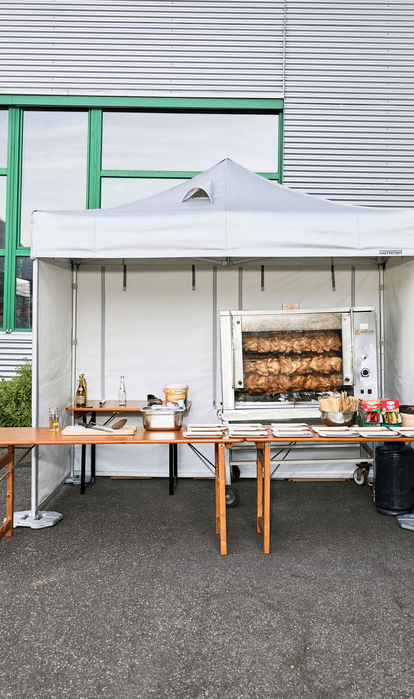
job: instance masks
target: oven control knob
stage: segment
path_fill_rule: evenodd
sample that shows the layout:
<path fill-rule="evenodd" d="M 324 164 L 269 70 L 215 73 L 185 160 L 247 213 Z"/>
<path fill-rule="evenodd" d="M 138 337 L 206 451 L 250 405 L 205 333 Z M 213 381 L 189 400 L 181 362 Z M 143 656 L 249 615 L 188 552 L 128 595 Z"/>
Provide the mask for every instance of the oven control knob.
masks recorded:
<path fill-rule="evenodd" d="M 370 375 L 370 370 L 367 368 L 363 368 L 361 371 L 361 376 L 365 378 L 369 377 Z"/>

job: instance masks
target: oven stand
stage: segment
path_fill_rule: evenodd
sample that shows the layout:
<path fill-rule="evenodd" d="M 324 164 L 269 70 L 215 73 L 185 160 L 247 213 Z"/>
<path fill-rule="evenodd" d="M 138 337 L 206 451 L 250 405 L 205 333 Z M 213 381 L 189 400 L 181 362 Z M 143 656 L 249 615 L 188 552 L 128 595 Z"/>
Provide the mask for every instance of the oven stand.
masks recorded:
<path fill-rule="evenodd" d="M 363 463 L 358 465 L 358 457 L 348 458 L 329 458 L 289 459 L 289 465 L 305 465 L 334 463 L 344 463 L 355 464 L 356 469 L 361 468 L 366 471 L 365 483 L 368 479 L 368 470 L 373 466 L 374 460 L 374 452 L 368 445 L 360 444 L 360 459 L 363 459 Z M 271 474 L 271 478 L 291 451 L 296 452 L 301 450 L 326 449 L 352 447 L 359 446 L 354 443 L 326 444 L 292 443 L 281 444 L 277 445 L 279 449 L 276 454 L 272 454 L 271 461 L 276 467 Z M 252 445 L 242 444 L 233 445 L 230 458 L 230 468 L 236 465 L 240 467 L 257 465 L 256 459 L 246 460 L 237 459 L 237 452 L 251 449 Z M 286 452 L 282 457 L 278 458 L 282 452 Z M 354 479 L 359 484 L 355 477 L 354 471 Z M 276 475 L 275 480 L 278 480 Z"/>

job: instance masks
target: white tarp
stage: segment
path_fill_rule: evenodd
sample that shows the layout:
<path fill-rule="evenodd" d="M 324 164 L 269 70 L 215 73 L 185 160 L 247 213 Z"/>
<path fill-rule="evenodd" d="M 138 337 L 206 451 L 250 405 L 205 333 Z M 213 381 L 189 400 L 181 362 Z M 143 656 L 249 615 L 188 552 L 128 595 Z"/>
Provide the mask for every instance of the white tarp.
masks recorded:
<path fill-rule="evenodd" d="M 192 290 L 191 262 L 183 260 L 166 263 L 154 262 L 127 264 L 127 290 L 123 292 L 123 275 L 122 264 L 105 264 L 105 333 L 104 337 L 105 375 L 105 398 L 116 401 L 120 374 L 125 375 L 128 397 L 143 400 L 149 392 L 161 397 L 164 384 L 170 381 L 188 382 L 193 406 L 186 422 L 217 422 L 217 410 L 220 406 L 219 376 L 213 374 L 213 318 L 222 310 L 238 308 L 240 276 L 238 266 L 219 266 L 217 270 L 217 298 L 213 294 L 213 270 L 211 265 L 198 264 L 196 268 L 196 289 Z M 260 265 L 248 264 L 243 265 L 242 286 L 243 307 L 247 310 L 281 308 L 283 302 L 298 302 L 301 307 L 351 306 L 353 286 L 351 268 L 355 265 L 355 305 L 378 305 L 378 268 L 373 261 L 344 260 L 336 265 L 336 291 L 332 290 L 330 260 L 321 259 L 310 265 L 303 260 L 285 266 L 268 263 L 265 269 L 265 290 L 261 291 Z M 101 293 L 102 274 L 100 265 L 81 264 L 78 275 L 77 373 L 83 372 L 87 375 L 89 396 L 96 399 L 101 396 Z M 97 475 L 150 476 L 166 476 L 168 472 L 168 447 L 160 445 L 140 446 L 98 445 L 96 451 Z M 349 477 L 360 459 L 358 449 L 351 451 L 325 450 L 314 457 L 355 457 L 355 462 L 332 465 L 326 462 L 312 465 L 280 467 L 279 477 L 295 476 L 300 477 Z M 179 447 L 179 477 L 210 476 L 208 472 L 187 446 Z M 255 465 L 249 464 L 242 468 L 243 476 L 255 477 Z M 200 450 L 212 461 L 214 453 L 213 447 L 200 444 Z M 143 425 L 139 415 L 128 415 L 128 423 Z M 217 385 L 217 407 L 213 406 L 214 377 Z M 305 452 L 289 458 L 311 458 Z M 77 448 L 77 472 L 80 467 L 80 448 Z M 218 370 L 220 366 L 217 345 L 216 350 Z M 243 454 L 241 458 L 255 458 L 250 454 Z"/>
<path fill-rule="evenodd" d="M 385 382 L 386 396 L 392 398 L 399 398 L 401 404 L 413 403 L 414 393 L 413 331 L 414 277 L 414 260 L 390 260 L 385 269 L 386 292 L 385 297 L 385 343 L 386 363 Z"/>
<path fill-rule="evenodd" d="M 59 407 L 60 423 L 63 427 L 70 422 L 66 411 L 71 395 L 71 354 L 72 276 L 70 264 L 66 262 L 48 261 L 39 261 L 39 306 L 37 324 L 38 361 L 33 373 L 38 379 L 38 386 L 34 385 L 34 391 L 37 391 L 37 426 L 48 426 L 48 415 L 49 407 Z M 45 502 L 52 493 L 60 486 L 70 469 L 69 446 L 48 446 L 38 447 L 38 506 Z"/>
<path fill-rule="evenodd" d="M 108 209 L 82 211 L 34 212 L 32 216 L 32 256 L 44 258 L 130 258 L 239 257 L 289 257 L 414 255 L 414 209 L 376 209 L 338 204 L 301 193 L 270 181 L 226 159 L 191 180 L 163 192 L 130 204 Z M 188 196 L 192 189 L 195 196 Z"/>

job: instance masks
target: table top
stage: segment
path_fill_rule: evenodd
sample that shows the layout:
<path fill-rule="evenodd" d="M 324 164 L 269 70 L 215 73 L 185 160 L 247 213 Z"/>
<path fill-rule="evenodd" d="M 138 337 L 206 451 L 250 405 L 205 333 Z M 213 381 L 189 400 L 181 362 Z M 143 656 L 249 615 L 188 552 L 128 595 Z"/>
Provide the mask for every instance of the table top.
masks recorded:
<path fill-rule="evenodd" d="M 50 431 L 48 427 L 33 428 L 29 427 L 21 427 L 19 428 L 0 428 L 0 445 L 56 445 L 109 444 L 199 444 L 217 444 L 221 443 L 228 444 L 244 442 L 243 438 L 231 438 L 227 436 L 219 437 L 207 437 L 188 439 L 183 436 L 183 430 L 175 431 L 148 431 L 138 426 L 134 436 L 117 436 L 107 433 L 102 433 L 102 436 L 94 434 L 90 436 L 78 436 L 72 435 L 62 436 L 61 431 L 57 432 Z"/>
<path fill-rule="evenodd" d="M 373 437 L 363 437 L 359 435 L 344 437 L 332 435 L 331 437 L 322 437 L 315 433 L 310 437 L 291 436 L 287 437 L 275 437 L 269 428 L 267 437 L 246 437 L 244 438 L 246 442 L 262 443 L 278 443 L 291 444 L 300 442 L 312 444 L 341 443 L 340 444 L 354 443 L 379 442 L 391 441 L 394 442 L 409 442 L 411 438 L 403 437 L 394 437 L 384 438 L 384 435 Z"/>
<path fill-rule="evenodd" d="M 133 436 L 115 436 L 109 433 L 100 435 L 92 434 L 88 436 L 78 436 L 72 435 L 62 436 L 61 432 L 51 432 L 48 427 L 21 427 L 19 428 L 0 428 L 0 445 L 53 445 L 76 444 L 191 444 L 223 443 L 228 444 L 247 442 L 252 443 L 278 443 L 287 445 L 300 442 L 304 442 L 312 444 L 341 443 L 341 444 L 352 443 L 379 442 L 389 441 L 396 442 L 410 442 L 410 438 L 400 437 L 387 439 L 375 437 L 363 437 L 359 435 L 351 437 L 321 437 L 315 433 L 311 438 L 299 437 L 275 437 L 270 430 L 267 437 L 234 437 L 224 436 L 220 437 L 184 438 L 183 433 L 187 428 L 177 431 L 148 431 L 139 426 Z"/>
<path fill-rule="evenodd" d="M 119 413 L 136 412 L 140 412 L 142 408 L 148 406 L 148 400 L 127 400 L 126 405 L 122 406 L 119 405 L 118 401 L 114 400 L 107 400 L 101 407 L 98 400 L 88 400 L 87 406 L 78 406 L 74 403 L 66 407 L 67 411 L 83 413 L 96 412 L 114 412 Z M 192 402 L 188 401 L 186 408 L 186 413 L 191 408 Z"/>

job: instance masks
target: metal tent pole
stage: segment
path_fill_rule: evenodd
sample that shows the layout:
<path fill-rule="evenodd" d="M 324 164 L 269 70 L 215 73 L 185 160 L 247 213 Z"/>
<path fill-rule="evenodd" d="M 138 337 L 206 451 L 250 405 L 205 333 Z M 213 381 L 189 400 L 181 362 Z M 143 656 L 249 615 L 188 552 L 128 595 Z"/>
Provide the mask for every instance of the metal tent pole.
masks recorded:
<path fill-rule="evenodd" d="M 38 529 L 52 526 L 62 519 L 63 515 L 56 512 L 38 511 L 38 473 L 39 447 L 37 446 L 32 450 L 31 465 L 31 510 L 25 511 L 15 512 L 13 526 L 16 527 L 20 526 Z M 32 315 L 33 321 L 32 336 L 33 340 L 32 361 L 32 426 L 37 428 L 39 420 L 38 418 L 39 410 L 38 406 L 39 400 L 38 343 L 39 307 L 39 260 L 35 259 L 33 263 L 33 308 Z"/>

